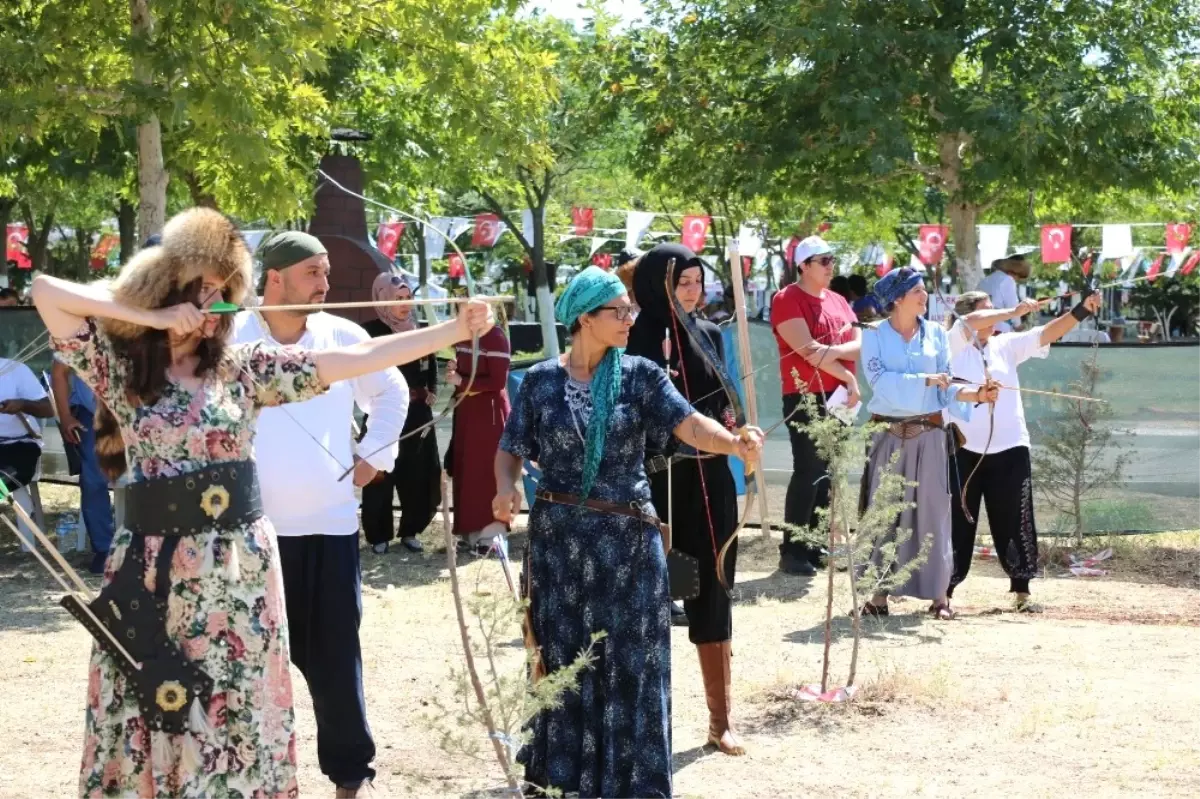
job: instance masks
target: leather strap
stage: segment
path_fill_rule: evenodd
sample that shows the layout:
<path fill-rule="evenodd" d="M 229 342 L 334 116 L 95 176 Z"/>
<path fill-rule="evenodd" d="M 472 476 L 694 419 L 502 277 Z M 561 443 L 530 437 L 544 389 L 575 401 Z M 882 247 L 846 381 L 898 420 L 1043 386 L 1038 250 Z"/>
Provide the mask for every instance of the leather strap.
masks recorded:
<path fill-rule="evenodd" d="M 614 514 L 636 519 L 643 523 L 656 527 L 662 536 L 664 552 L 671 552 L 671 532 L 670 525 L 651 514 L 645 512 L 639 503 L 619 504 L 593 499 L 582 499 L 576 495 L 539 490 L 535 494 L 535 499 L 557 504 L 570 505 L 582 507 L 601 512 Z"/>

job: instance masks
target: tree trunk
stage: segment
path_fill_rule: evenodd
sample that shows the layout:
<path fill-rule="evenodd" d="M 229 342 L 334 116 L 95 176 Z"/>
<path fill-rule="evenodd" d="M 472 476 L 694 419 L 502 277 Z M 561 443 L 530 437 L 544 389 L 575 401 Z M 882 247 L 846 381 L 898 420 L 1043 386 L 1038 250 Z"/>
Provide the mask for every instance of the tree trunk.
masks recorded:
<path fill-rule="evenodd" d="M 48 239 L 54 222 L 55 212 L 53 207 L 44 215 L 40 227 L 37 223 L 32 210 L 28 203 L 22 201 L 21 206 L 28 233 L 26 247 L 31 263 L 31 272 L 45 272 L 48 250 Z"/>
<path fill-rule="evenodd" d="M 184 173 L 183 178 L 188 188 L 192 201 L 195 206 L 210 208 L 215 210 L 219 210 L 215 197 L 213 194 L 203 187 L 198 176 L 193 172 L 189 170 Z"/>
<path fill-rule="evenodd" d="M 139 200 L 138 225 L 138 241 L 143 242 L 153 234 L 161 232 L 166 220 L 166 215 L 168 175 L 165 168 L 162 147 L 161 125 L 156 113 L 150 112 L 137 128 Z M 148 43 L 152 37 L 154 29 L 154 20 L 149 8 L 149 0 L 130 0 L 131 14 L 131 28 L 134 35 Z M 134 79 L 146 86 L 154 84 L 150 66 L 144 58 L 135 58 L 133 65 Z"/>
<path fill-rule="evenodd" d="M 120 241 L 120 263 L 124 264 L 131 258 L 138 248 L 138 242 L 136 236 L 137 215 L 135 207 L 125 198 L 120 197 L 118 207 L 118 226 Z"/>
<path fill-rule="evenodd" d="M 545 261 L 544 215 L 545 203 L 544 198 L 539 206 L 532 209 L 533 217 L 533 231 L 532 254 L 533 270 L 537 299 L 538 312 L 542 334 L 545 357 L 550 358 L 558 358 L 560 354 L 554 310 L 553 294 L 549 282 L 549 276 Z"/>
<path fill-rule="evenodd" d="M 970 291 L 975 289 L 984 276 L 978 261 L 978 245 L 976 225 L 980 208 L 977 202 L 969 201 L 964 194 L 961 182 L 961 174 L 963 166 L 963 151 L 971 144 L 971 137 L 963 131 L 955 133 L 944 133 L 939 136 L 939 170 L 942 187 L 948 197 L 947 212 L 950 219 L 955 251 L 955 258 L 960 291 Z"/>

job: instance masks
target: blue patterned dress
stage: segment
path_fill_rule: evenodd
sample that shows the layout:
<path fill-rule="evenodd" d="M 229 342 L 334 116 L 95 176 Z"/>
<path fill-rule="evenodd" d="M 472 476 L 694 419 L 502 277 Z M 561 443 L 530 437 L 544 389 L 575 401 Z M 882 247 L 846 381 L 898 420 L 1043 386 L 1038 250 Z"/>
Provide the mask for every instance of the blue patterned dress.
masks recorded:
<path fill-rule="evenodd" d="M 658 530 L 631 518 L 538 501 L 531 510 L 526 567 L 530 587 L 532 626 L 548 673 L 571 663 L 587 646 L 592 634 L 603 630 L 607 635 L 595 648 L 596 664 L 582 674 L 579 690 L 565 696 L 562 708 L 543 712 L 532 722 L 532 739 L 519 755 L 528 782 L 584 797 L 671 797 L 670 634 L 666 562 Z M 664 371 L 642 357 L 621 358 L 622 387 L 610 420 L 605 451 L 590 498 L 621 504 L 636 502 L 653 514 L 650 487 L 642 466 L 646 447 L 660 451 L 674 431 L 694 410 L 671 384 Z M 538 364 L 526 373 L 499 446 L 502 451 L 538 462 L 542 472 L 540 489 L 578 495 L 582 486 L 584 438 L 591 405 L 589 386 L 573 380 L 561 364 L 554 360 Z"/>

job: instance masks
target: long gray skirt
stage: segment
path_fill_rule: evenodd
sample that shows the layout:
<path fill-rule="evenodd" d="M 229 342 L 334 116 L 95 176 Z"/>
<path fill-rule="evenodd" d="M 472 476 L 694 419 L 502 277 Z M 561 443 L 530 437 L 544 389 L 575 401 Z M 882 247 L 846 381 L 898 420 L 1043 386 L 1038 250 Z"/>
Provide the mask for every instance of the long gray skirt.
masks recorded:
<path fill-rule="evenodd" d="M 891 589 L 886 593 L 933 600 L 945 595 L 953 572 L 951 498 L 948 481 L 947 438 L 945 429 L 928 429 L 913 438 L 904 440 L 886 430 L 876 433 L 872 440 L 862 484 L 861 497 L 864 509 L 873 502 L 882 469 L 897 469 L 907 480 L 916 482 L 918 486 L 905 488 L 905 500 L 916 505 L 902 512 L 885 542 L 894 541 L 896 529 L 912 529 L 912 535 L 897 547 L 893 563 L 885 566 L 895 572 L 919 556 L 923 540 L 930 538 L 927 560 L 901 586 Z M 884 570 L 883 555 L 877 545 L 871 558 L 878 569 Z M 902 451 L 895 465 L 890 467 L 889 462 L 897 450 Z"/>

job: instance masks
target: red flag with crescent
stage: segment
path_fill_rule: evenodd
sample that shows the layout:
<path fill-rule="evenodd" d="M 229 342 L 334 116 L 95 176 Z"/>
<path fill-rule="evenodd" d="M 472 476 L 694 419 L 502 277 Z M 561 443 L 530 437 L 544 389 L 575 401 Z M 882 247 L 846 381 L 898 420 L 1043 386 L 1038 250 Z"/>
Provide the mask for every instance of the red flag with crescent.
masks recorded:
<path fill-rule="evenodd" d="M 465 265 L 461 256 L 457 253 L 452 253 L 448 259 L 448 277 L 458 279 L 465 277 Z"/>
<path fill-rule="evenodd" d="M 594 226 L 594 209 L 585 207 L 572 207 L 571 212 L 573 231 L 576 236 L 584 236 L 593 230 Z"/>
<path fill-rule="evenodd" d="M 1070 225 L 1046 225 L 1041 227 L 1041 256 L 1043 263 L 1049 264 L 1058 263 L 1069 263 L 1071 259 L 1071 235 L 1072 229 Z"/>
<path fill-rule="evenodd" d="M 1093 256 L 1089 255 L 1082 264 L 1081 268 L 1082 274 L 1086 277 L 1090 276 L 1090 274 L 1092 267 L 1092 257 Z"/>
<path fill-rule="evenodd" d="M 394 260 L 398 248 L 399 242 L 405 231 L 405 223 L 397 221 L 381 223 L 377 229 L 376 238 L 377 250 L 390 260 Z"/>
<path fill-rule="evenodd" d="M 612 264 L 612 253 L 596 253 L 592 258 L 592 264 L 606 271 L 610 271 Z"/>
<path fill-rule="evenodd" d="M 919 257 L 922 263 L 928 266 L 939 263 L 942 259 L 948 234 L 948 226 L 924 225 L 919 228 L 919 239 L 918 243 Z"/>
<path fill-rule="evenodd" d="M 785 263 L 789 266 L 794 266 L 794 257 L 795 251 L 801 240 L 800 237 L 793 235 L 789 240 L 785 248 L 784 255 Z"/>
<path fill-rule="evenodd" d="M 7 225 L 6 236 L 6 261 L 15 261 L 18 268 L 23 269 L 31 269 L 32 263 L 27 253 L 28 227 L 23 224 L 17 223 Z"/>
<path fill-rule="evenodd" d="M 699 253 L 705 248 L 710 221 L 709 216 L 687 216 L 683 218 L 682 233 L 682 241 L 683 245 L 694 252 Z"/>
<path fill-rule="evenodd" d="M 471 246 L 477 248 L 482 247 L 489 248 L 495 245 L 500 235 L 500 221 L 498 216 L 490 213 L 476 215 L 475 225 L 472 237 Z"/>
<path fill-rule="evenodd" d="M 1186 249 L 1189 242 L 1192 229 L 1190 225 L 1186 223 L 1170 223 L 1166 225 L 1166 231 L 1165 236 L 1167 253 L 1173 255 L 1183 253 Z"/>
<path fill-rule="evenodd" d="M 1190 257 L 1180 270 L 1183 275 L 1189 275 L 1200 263 L 1200 251 L 1198 251 Z"/>
<path fill-rule="evenodd" d="M 875 266 L 875 272 L 877 277 L 881 278 L 890 272 L 893 266 L 893 260 L 891 255 L 885 253 L 883 257 L 883 261 L 879 263 Z"/>

